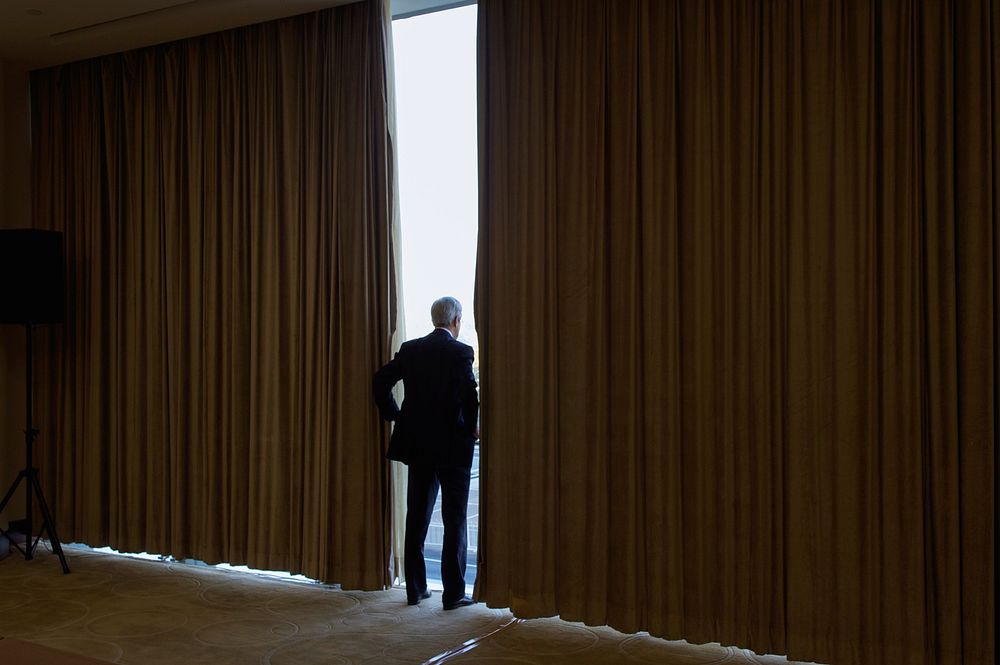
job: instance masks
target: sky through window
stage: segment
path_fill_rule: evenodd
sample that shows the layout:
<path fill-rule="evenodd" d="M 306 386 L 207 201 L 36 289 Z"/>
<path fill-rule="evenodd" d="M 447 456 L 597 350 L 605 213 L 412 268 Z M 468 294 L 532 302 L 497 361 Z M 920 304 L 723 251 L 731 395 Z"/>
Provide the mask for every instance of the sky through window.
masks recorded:
<path fill-rule="evenodd" d="M 402 237 L 403 294 L 407 340 L 422 336 L 431 331 L 430 304 L 441 295 L 452 295 L 463 303 L 463 325 L 460 338 L 478 349 L 473 308 L 478 216 L 476 81 L 476 5 L 472 5 L 395 21 L 393 26 L 399 185 Z"/>

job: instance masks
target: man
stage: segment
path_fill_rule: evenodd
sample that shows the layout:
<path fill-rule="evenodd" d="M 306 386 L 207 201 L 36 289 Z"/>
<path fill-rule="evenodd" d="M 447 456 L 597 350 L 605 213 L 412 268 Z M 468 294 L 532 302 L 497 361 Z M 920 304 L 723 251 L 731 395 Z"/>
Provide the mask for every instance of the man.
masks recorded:
<path fill-rule="evenodd" d="M 404 566 L 408 604 L 415 605 L 431 596 L 427 586 L 423 546 L 439 488 L 442 494 L 442 515 L 444 526 L 441 572 L 444 589 L 442 599 L 444 610 L 450 610 L 474 604 L 473 600 L 465 595 L 465 579 L 467 544 L 466 524 L 471 468 L 475 442 L 478 437 L 478 397 L 472 368 L 474 353 L 472 347 L 457 341 L 462 319 L 462 305 L 453 297 L 443 297 L 432 303 L 431 316 L 435 329 L 425 337 L 404 343 L 395 357 L 375 374 L 373 381 L 374 397 L 383 418 L 395 422 L 387 457 L 408 465 L 407 515 L 405 529 Z M 398 407 L 391 393 L 393 386 L 401 379 L 405 385 L 402 409 Z"/>

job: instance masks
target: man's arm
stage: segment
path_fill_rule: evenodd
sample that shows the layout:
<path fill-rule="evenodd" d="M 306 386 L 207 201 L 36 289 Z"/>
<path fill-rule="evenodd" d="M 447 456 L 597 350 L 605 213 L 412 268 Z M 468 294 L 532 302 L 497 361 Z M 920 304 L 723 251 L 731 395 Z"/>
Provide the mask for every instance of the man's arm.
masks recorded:
<path fill-rule="evenodd" d="M 464 346 L 458 375 L 459 397 L 462 407 L 463 421 L 468 435 L 478 438 L 478 421 L 479 403 L 476 380 L 473 370 L 474 350 L 468 346 Z"/>
<path fill-rule="evenodd" d="M 373 378 L 373 395 L 382 418 L 388 421 L 394 421 L 398 419 L 400 410 L 392 394 L 393 387 L 402 377 L 402 370 L 398 352 L 392 360 L 376 372 Z"/>

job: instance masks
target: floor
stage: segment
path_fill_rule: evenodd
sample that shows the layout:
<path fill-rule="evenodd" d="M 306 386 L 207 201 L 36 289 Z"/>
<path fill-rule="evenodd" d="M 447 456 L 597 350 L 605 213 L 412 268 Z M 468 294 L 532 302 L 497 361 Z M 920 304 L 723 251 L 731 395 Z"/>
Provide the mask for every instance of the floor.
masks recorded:
<path fill-rule="evenodd" d="M 0 635 L 124 665 L 154 665 L 170 663 L 217 665 L 330 665 L 427 663 L 437 665 L 460 663 L 486 665 L 644 663 L 689 665 L 728 664 L 794 665 L 783 658 L 758 656 L 738 648 L 665 641 L 643 634 L 625 635 L 606 627 L 591 627 L 550 619 L 517 621 L 507 611 L 478 606 L 443 612 L 436 596 L 416 607 L 408 607 L 401 589 L 373 592 L 344 592 L 331 587 L 200 566 L 127 558 L 74 547 L 66 550 L 73 573 L 63 576 L 56 558 L 46 551 L 29 563 L 14 554 L 0 562 Z"/>

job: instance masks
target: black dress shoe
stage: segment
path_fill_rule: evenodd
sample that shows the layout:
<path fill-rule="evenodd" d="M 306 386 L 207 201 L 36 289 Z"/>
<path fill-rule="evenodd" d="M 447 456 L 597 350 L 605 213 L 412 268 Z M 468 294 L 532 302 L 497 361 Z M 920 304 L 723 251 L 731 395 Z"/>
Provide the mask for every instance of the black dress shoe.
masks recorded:
<path fill-rule="evenodd" d="M 450 603 L 445 603 L 442 608 L 447 611 L 452 610 L 459 608 L 473 605 L 478 602 L 467 596 L 463 597 Z"/>
<path fill-rule="evenodd" d="M 431 597 L 432 593 L 430 590 L 426 590 L 416 598 L 408 598 L 407 604 L 411 606 L 419 604 L 421 600 L 427 599 Z"/>

